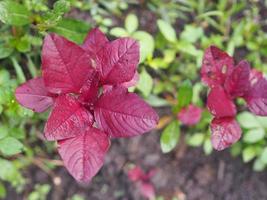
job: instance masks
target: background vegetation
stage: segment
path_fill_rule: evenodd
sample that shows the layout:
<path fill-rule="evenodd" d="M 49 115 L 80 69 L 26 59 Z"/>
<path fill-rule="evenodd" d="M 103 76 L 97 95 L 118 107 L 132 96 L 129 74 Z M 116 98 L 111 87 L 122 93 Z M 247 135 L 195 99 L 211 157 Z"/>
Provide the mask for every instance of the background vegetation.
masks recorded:
<path fill-rule="evenodd" d="M 195 147 L 201 147 L 207 156 L 212 153 L 209 125 L 211 118 L 205 107 L 207 89 L 200 81 L 199 71 L 204 50 L 211 44 L 216 45 L 235 57 L 236 61 L 247 59 L 253 67 L 267 73 L 267 2 L 252 0 L 248 1 L 228 0 L 211 1 L 207 0 L 163 0 L 149 0 L 145 1 L 130 0 L 126 1 L 120 0 L 61 0 L 57 1 L 39 0 L 5 0 L 0 2 L 0 150 L 0 197 L 4 199 L 11 187 L 19 194 L 23 193 L 28 200 L 45 199 L 52 186 L 46 183 L 33 186 L 33 190 L 25 192 L 25 188 L 29 181 L 25 175 L 25 171 L 29 170 L 33 164 L 54 178 L 56 171 L 62 164 L 55 152 L 55 144 L 50 142 L 42 142 L 42 132 L 47 113 L 35 115 L 32 111 L 25 109 L 18 105 L 14 97 L 14 89 L 25 80 L 40 75 L 40 55 L 43 37 L 48 32 L 55 32 L 77 43 L 81 44 L 87 32 L 92 27 L 99 26 L 110 38 L 129 36 L 139 40 L 141 45 L 141 58 L 139 67 L 140 79 L 136 88 L 132 88 L 145 98 L 152 106 L 157 107 L 161 115 L 158 131 L 163 133 L 158 142 L 164 152 L 170 152 L 178 145 L 182 143 Z M 247 112 L 242 101 L 238 100 L 239 109 L 238 120 L 243 130 L 243 138 L 229 150 L 233 156 L 241 156 L 244 162 L 253 162 L 252 168 L 257 171 L 265 170 L 267 163 L 267 118 L 256 117 Z M 176 118 L 183 97 L 184 106 L 191 102 L 203 108 L 201 122 L 195 126 L 189 127 L 183 126 Z M 76 195 L 68 198 L 77 200 L 83 198 Z M 58 180 L 53 178 L 55 184 Z"/>

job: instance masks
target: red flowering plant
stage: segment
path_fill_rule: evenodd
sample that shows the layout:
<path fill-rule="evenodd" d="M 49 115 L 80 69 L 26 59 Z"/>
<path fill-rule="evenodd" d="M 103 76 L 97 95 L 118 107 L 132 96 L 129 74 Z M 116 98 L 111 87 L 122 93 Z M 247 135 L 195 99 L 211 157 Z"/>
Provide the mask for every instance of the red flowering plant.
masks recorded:
<path fill-rule="evenodd" d="M 136 183 L 139 191 L 141 195 L 150 200 L 154 200 L 156 196 L 155 192 L 155 188 L 152 182 L 151 183 L 151 179 L 157 172 L 157 170 L 156 169 L 152 169 L 147 172 L 147 173 L 143 171 L 143 169 L 139 166 L 136 165 L 128 171 L 128 177 L 132 182 Z"/>
<path fill-rule="evenodd" d="M 37 112 L 43 112 L 52 106 L 52 110 L 44 128 L 44 137 L 49 141 L 57 141 L 58 147 L 58 151 L 69 173 L 77 180 L 83 182 L 88 182 L 99 170 L 103 164 L 105 155 L 110 145 L 110 138 L 127 137 L 139 135 L 151 130 L 156 126 L 159 117 L 153 109 L 136 94 L 128 92 L 127 88 L 136 82 L 137 67 L 139 60 L 139 46 L 137 42 L 130 38 L 120 38 L 110 42 L 102 32 L 96 28 L 89 32 L 83 44 L 80 46 L 56 34 L 48 34 L 44 39 L 42 51 L 42 77 L 35 78 L 23 84 L 17 88 L 15 93 L 17 101 L 23 106 Z"/>
<path fill-rule="evenodd" d="M 179 88 L 177 93 L 177 97 L 171 102 L 172 106 L 173 115 L 168 115 L 161 118 L 159 123 L 157 127 L 159 129 L 163 128 L 166 125 L 161 135 L 160 142 L 163 153 L 167 153 L 173 150 L 179 142 L 180 138 L 181 128 L 186 128 L 183 130 L 195 130 L 197 124 L 201 121 L 203 109 L 194 102 L 193 97 L 193 87 L 191 81 L 186 80 L 179 84 Z"/>
<path fill-rule="evenodd" d="M 249 63 L 245 60 L 240 61 L 236 66 L 234 63 L 234 59 L 226 53 L 214 46 L 210 46 L 205 52 L 201 71 L 202 81 L 210 87 L 210 91 L 208 95 L 207 104 L 208 109 L 214 117 L 210 125 L 212 134 L 211 138 L 213 147 L 218 150 L 223 150 L 239 140 L 241 136 L 242 131 L 235 118 L 237 111 L 234 101 L 237 97 L 243 98 L 246 102 L 249 110 L 256 115 L 263 116 L 267 116 L 267 80 L 264 78 L 262 73 L 251 68 Z"/>

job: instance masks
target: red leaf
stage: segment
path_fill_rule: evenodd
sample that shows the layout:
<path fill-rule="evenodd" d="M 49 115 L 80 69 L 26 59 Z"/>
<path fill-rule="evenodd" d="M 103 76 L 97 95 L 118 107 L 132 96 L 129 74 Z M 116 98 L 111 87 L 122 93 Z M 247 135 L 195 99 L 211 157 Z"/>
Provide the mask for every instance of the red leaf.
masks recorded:
<path fill-rule="evenodd" d="M 130 81 L 122 83 L 118 85 L 112 86 L 114 85 L 103 85 L 103 93 L 105 93 L 113 89 L 113 87 L 122 86 L 120 87 L 128 88 L 136 85 L 139 79 L 139 77 L 138 72 L 135 72 L 134 76 Z"/>
<path fill-rule="evenodd" d="M 97 98 L 99 87 L 99 81 L 100 79 L 99 74 L 96 70 L 94 73 L 89 74 L 89 76 L 88 78 L 80 90 L 80 94 L 79 99 L 80 100 L 85 103 L 94 103 Z"/>
<path fill-rule="evenodd" d="M 96 54 L 99 50 L 103 48 L 103 46 L 109 42 L 107 38 L 103 32 L 98 28 L 95 28 L 88 32 L 88 33 L 86 37 L 82 46 L 82 48 L 86 51 L 90 53 Z"/>
<path fill-rule="evenodd" d="M 258 80 L 257 81 L 251 88 L 244 97 L 248 105 L 249 110 L 255 114 L 261 116 L 267 116 L 267 80 L 263 78 L 262 78 Z"/>
<path fill-rule="evenodd" d="M 144 171 L 138 166 L 136 166 L 134 167 L 128 171 L 128 178 L 132 181 L 134 182 L 142 180 L 145 175 Z"/>
<path fill-rule="evenodd" d="M 228 96 L 222 87 L 216 87 L 212 88 L 208 96 L 207 105 L 208 108 L 212 115 L 213 115 L 217 118 L 226 117 L 232 117 L 236 115 L 236 109 L 235 105 L 231 99 Z"/>
<path fill-rule="evenodd" d="M 155 127 L 159 119 L 157 113 L 145 102 L 137 95 L 133 93 L 128 93 L 126 88 L 117 88 L 102 95 L 95 105 L 95 110 L 94 115 L 98 126 L 113 137 L 128 137 L 142 134 L 145 132 L 149 131 Z"/>
<path fill-rule="evenodd" d="M 99 52 L 98 57 L 100 61 L 101 65 L 99 70 L 101 75 L 101 83 L 106 84 L 116 85 L 125 82 L 130 81 L 133 77 L 137 67 L 139 60 L 139 47 L 138 42 L 134 40 L 129 38 L 120 38 L 105 45 L 103 49 Z"/>
<path fill-rule="evenodd" d="M 202 81 L 206 84 L 212 87 L 220 85 L 223 85 L 227 76 L 229 76 L 232 72 L 234 68 L 234 62 L 232 57 L 231 57 L 225 52 L 214 46 L 210 46 L 205 52 L 202 65 L 201 72 Z"/>
<path fill-rule="evenodd" d="M 63 95 L 58 97 L 56 101 L 53 109 L 46 124 L 44 132 L 46 140 L 59 140 L 74 137 L 81 134 L 86 127 L 92 126 L 93 122 L 93 117 L 91 113 L 81 106 L 77 100 L 73 97 L 69 95 Z"/>
<path fill-rule="evenodd" d="M 146 198 L 150 200 L 154 200 L 156 195 L 155 193 L 155 189 L 153 185 L 149 182 L 141 182 L 140 188 L 139 188 L 142 195 Z"/>
<path fill-rule="evenodd" d="M 74 43 L 62 37 L 55 34 L 50 34 L 45 37 L 42 52 L 42 68 L 44 81 L 47 88 L 49 92 L 58 94 L 63 93 L 78 92 L 83 85 L 86 80 L 87 80 L 88 74 L 92 73 L 94 70 L 91 66 L 90 62 L 90 58 L 86 52 L 80 47 Z"/>
<path fill-rule="evenodd" d="M 83 182 L 89 182 L 96 174 L 102 166 L 104 162 L 104 157 L 110 145 L 110 141 L 106 134 L 95 128 L 90 128 L 73 138 L 62 140 L 58 142 L 59 145 L 58 150 L 60 155 L 63 160 L 64 164 L 68 170 L 71 175 L 78 181 Z"/>
<path fill-rule="evenodd" d="M 50 95 L 45 87 L 44 83 L 43 78 L 39 77 L 40 78 L 36 78 L 32 79 L 21 85 L 16 89 L 15 94 L 17 101 L 23 106 L 27 108 L 31 109 L 36 112 L 42 112 L 49 108 L 53 103 L 53 99 L 51 95 Z"/>
<path fill-rule="evenodd" d="M 194 105 L 191 104 L 186 108 L 181 109 L 177 116 L 178 118 L 183 124 L 188 125 L 193 125 L 197 124 L 200 120 L 201 119 L 202 109 Z"/>
<path fill-rule="evenodd" d="M 132 79 L 129 81 L 123 83 L 120 85 L 127 88 L 135 86 L 138 82 L 139 80 L 139 75 L 137 71 L 136 71 Z"/>
<path fill-rule="evenodd" d="M 261 79 L 263 78 L 263 76 L 262 72 L 258 71 L 255 69 L 251 69 L 250 74 L 249 80 L 250 82 L 251 87 Z"/>
<path fill-rule="evenodd" d="M 235 68 L 232 74 L 226 78 L 225 85 L 224 84 L 225 89 L 232 98 L 240 97 L 242 96 L 249 90 L 250 86 L 249 78 L 250 76 L 250 64 L 246 61 L 241 61 Z"/>
<path fill-rule="evenodd" d="M 218 119 L 214 118 L 211 123 L 211 130 L 212 134 L 211 139 L 213 147 L 217 150 L 222 150 L 237 142 L 240 139 L 242 131 L 239 125 L 234 118 L 226 118 Z"/>

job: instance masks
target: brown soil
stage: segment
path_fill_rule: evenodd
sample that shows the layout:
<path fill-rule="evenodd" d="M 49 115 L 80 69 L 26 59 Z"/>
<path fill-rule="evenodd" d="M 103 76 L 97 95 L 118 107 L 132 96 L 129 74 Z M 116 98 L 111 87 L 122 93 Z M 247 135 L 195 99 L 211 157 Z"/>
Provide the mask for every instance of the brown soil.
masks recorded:
<path fill-rule="evenodd" d="M 245 164 L 238 158 L 232 158 L 227 151 L 221 152 L 215 152 L 209 157 L 205 156 L 201 149 L 194 149 L 181 145 L 174 152 L 163 155 L 159 147 L 159 134 L 153 131 L 152 133 L 130 139 L 120 139 L 114 140 L 104 166 L 97 176 L 93 180 L 90 184 L 86 185 L 78 184 L 66 171 L 63 167 L 57 169 L 55 173 L 61 178 L 61 184 L 56 187 L 48 175 L 36 168 L 32 168 L 25 173 L 26 176 L 30 181 L 26 187 L 31 191 L 33 186 L 38 183 L 47 183 L 53 186 L 48 198 L 50 200 L 64 200 L 69 198 L 75 194 L 79 194 L 83 196 L 88 200 L 140 200 L 144 199 L 140 195 L 135 185 L 129 181 L 126 174 L 127 170 L 127 164 L 132 163 L 140 165 L 145 169 L 158 168 L 157 173 L 152 180 L 156 188 L 157 194 L 163 196 L 168 200 L 174 196 L 189 200 L 260 200 L 267 199 L 267 172 L 258 173 L 253 172 L 249 164 Z M 18 195 L 10 190 L 6 199 L 20 200 L 23 195 Z"/>

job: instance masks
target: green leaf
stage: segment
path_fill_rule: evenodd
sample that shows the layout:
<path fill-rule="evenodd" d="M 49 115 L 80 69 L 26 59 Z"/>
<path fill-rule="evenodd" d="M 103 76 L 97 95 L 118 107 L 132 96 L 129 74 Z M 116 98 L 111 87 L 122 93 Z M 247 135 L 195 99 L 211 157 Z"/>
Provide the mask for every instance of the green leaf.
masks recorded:
<path fill-rule="evenodd" d="M 10 136 L 15 138 L 18 139 L 25 139 L 25 134 L 26 136 L 25 129 L 21 128 L 18 128 L 14 127 L 9 130 L 9 134 Z"/>
<path fill-rule="evenodd" d="M 177 38 L 176 37 L 176 33 L 173 27 L 168 23 L 167 22 L 160 19 L 161 20 L 157 20 L 157 24 L 160 30 L 160 31 L 165 38 L 166 39 L 171 42 L 176 42 Z"/>
<path fill-rule="evenodd" d="M 17 186 L 23 183 L 24 181 L 21 175 L 17 169 L 16 169 L 14 164 L 10 161 L 3 159 L 0 158 L 0 179 L 2 180 L 12 182 L 10 183 L 14 186 Z"/>
<path fill-rule="evenodd" d="M 165 49 L 167 50 L 163 50 L 164 58 L 164 62 L 168 63 L 168 64 L 174 61 L 176 57 L 176 51 L 173 49 Z"/>
<path fill-rule="evenodd" d="M 261 159 L 257 158 L 254 162 L 253 166 L 253 170 L 258 172 L 263 171 L 266 165 L 266 164 L 261 161 Z"/>
<path fill-rule="evenodd" d="M 159 58 L 155 57 L 157 58 L 154 58 L 148 61 L 149 66 L 157 70 L 158 69 L 164 69 L 168 68 L 169 64 L 168 66 L 168 63 L 165 62 L 164 59 L 157 57 Z"/>
<path fill-rule="evenodd" d="M 203 148 L 206 155 L 210 155 L 211 154 L 213 149 L 212 144 L 210 138 L 206 138 L 203 145 Z"/>
<path fill-rule="evenodd" d="M 53 6 L 53 11 L 59 15 L 63 15 L 63 14 L 68 12 L 70 9 L 70 2 L 65 0 L 59 0 L 55 2 Z"/>
<path fill-rule="evenodd" d="M 185 40 L 191 43 L 194 43 L 203 36 L 203 31 L 202 27 L 196 27 L 192 25 L 186 25 L 184 30 L 181 34 L 181 39 L 184 40 Z"/>
<path fill-rule="evenodd" d="M 139 81 L 137 85 L 137 89 L 141 91 L 144 96 L 147 97 L 150 95 L 153 85 L 153 80 L 150 75 L 149 75 L 145 69 L 144 68 L 140 74 Z"/>
<path fill-rule="evenodd" d="M 117 27 L 113 28 L 110 30 L 110 34 L 116 37 L 125 37 L 129 36 L 129 35 L 126 30 L 120 27 Z"/>
<path fill-rule="evenodd" d="M 28 37 L 26 36 L 22 36 L 24 37 L 21 37 L 18 41 L 16 45 L 16 49 L 20 52 L 24 53 L 30 51 L 31 47 L 31 44 Z"/>
<path fill-rule="evenodd" d="M 258 121 L 261 125 L 262 127 L 267 128 L 267 117 L 257 116 L 256 117 Z"/>
<path fill-rule="evenodd" d="M 73 19 L 62 19 L 57 25 L 57 26 L 50 29 L 51 31 L 63 36 L 76 43 L 81 44 L 83 41 L 88 31 L 90 26 L 86 23 L 85 22 Z"/>
<path fill-rule="evenodd" d="M 241 154 L 242 150 L 242 146 L 240 142 L 239 142 L 235 143 L 235 144 L 231 146 L 230 152 L 233 157 L 235 157 Z"/>
<path fill-rule="evenodd" d="M 194 147 L 197 147 L 202 145 L 205 135 L 202 133 L 196 133 L 192 135 L 187 138 L 187 144 Z"/>
<path fill-rule="evenodd" d="M 130 33 L 132 33 L 137 30 L 138 26 L 138 17 L 137 19 L 136 15 L 132 14 L 131 14 L 127 15 L 127 16 L 125 20 L 125 26 L 126 30 Z"/>
<path fill-rule="evenodd" d="M 19 83 L 22 83 L 26 81 L 26 78 L 23 72 L 22 68 L 19 64 L 15 57 L 11 57 L 11 60 L 17 76 Z"/>
<path fill-rule="evenodd" d="M 260 155 L 260 159 L 262 163 L 267 164 L 267 147 L 265 147 L 261 153 Z"/>
<path fill-rule="evenodd" d="M 8 127 L 5 125 L 1 125 L 0 128 L 0 139 L 2 139 L 8 135 Z"/>
<path fill-rule="evenodd" d="M 29 194 L 28 199 L 29 200 L 43 200 L 47 199 L 47 195 L 51 189 L 51 186 L 49 184 L 45 184 L 41 185 L 37 184 L 35 187 L 34 191 Z"/>
<path fill-rule="evenodd" d="M 24 5 L 16 3 L 17 2 L 11 1 L 3 1 L 1 2 L 0 3 L 0 21 L 2 21 L 2 22 L 10 25 L 19 26 L 25 25 L 30 23 L 30 13 L 26 7 Z"/>
<path fill-rule="evenodd" d="M 191 103 L 193 95 L 193 90 L 191 82 L 189 80 L 185 80 L 181 85 L 178 91 L 178 102 L 176 107 L 175 110 L 177 112 L 182 108 L 187 106 Z"/>
<path fill-rule="evenodd" d="M 252 129 L 246 132 L 243 138 L 243 142 L 244 141 L 247 143 L 254 143 L 259 141 L 263 139 L 265 135 L 265 130 L 262 128 L 255 128 L 257 129 Z"/>
<path fill-rule="evenodd" d="M 18 140 L 12 137 L 7 137 L 0 140 L 0 149 L 1 153 L 7 156 L 9 156 L 17 154 L 21 152 L 23 148 L 23 144 Z"/>
<path fill-rule="evenodd" d="M 3 199 L 6 197 L 6 190 L 5 186 L 1 183 L 0 184 L 0 198 Z"/>
<path fill-rule="evenodd" d="M 162 134 L 161 135 L 160 142 L 161 148 L 163 152 L 163 153 L 167 153 L 174 149 L 177 144 L 179 140 L 180 135 L 180 131 L 179 122 L 175 120 L 175 121 L 172 122 L 164 129 Z"/>
<path fill-rule="evenodd" d="M 154 50 L 155 46 L 153 37 L 148 33 L 144 31 L 138 31 L 134 33 L 133 33 L 132 37 L 138 40 L 140 44 L 140 63 L 144 61 L 147 57 L 152 57 L 153 55 Z"/>
<path fill-rule="evenodd" d="M 249 112 L 245 111 L 246 112 L 243 112 L 239 114 L 238 113 L 237 119 L 241 127 L 248 129 L 254 128 L 258 128 L 262 126 L 261 125 L 255 116 Z"/>
<path fill-rule="evenodd" d="M 76 194 L 73 196 L 72 196 L 70 200 L 85 200 L 85 198 L 83 196 Z"/>
<path fill-rule="evenodd" d="M 0 85 L 3 85 L 1 86 L 6 85 L 10 85 L 10 75 L 8 71 L 3 69 L 1 70 L 0 71 Z"/>
<path fill-rule="evenodd" d="M 249 146 L 247 147 L 243 150 L 242 155 L 243 160 L 245 163 L 251 161 L 257 154 L 256 150 L 253 146 Z"/>
<path fill-rule="evenodd" d="M 148 102 L 151 106 L 156 107 L 169 106 L 169 102 L 164 99 L 154 95 L 151 95 L 146 98 L 146 102 Z"/>
<path fill-rule="evenodd" d="M 10 56 L 13 51 L 13 48 L 8 46 L 7 44 L 0 42 L 0 59 L 6 58 L 6 57 Z"/>

